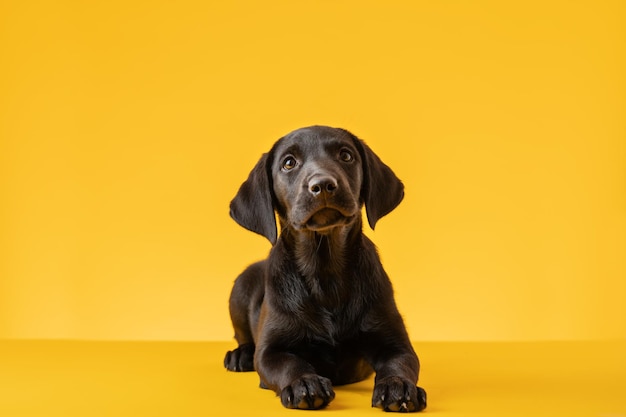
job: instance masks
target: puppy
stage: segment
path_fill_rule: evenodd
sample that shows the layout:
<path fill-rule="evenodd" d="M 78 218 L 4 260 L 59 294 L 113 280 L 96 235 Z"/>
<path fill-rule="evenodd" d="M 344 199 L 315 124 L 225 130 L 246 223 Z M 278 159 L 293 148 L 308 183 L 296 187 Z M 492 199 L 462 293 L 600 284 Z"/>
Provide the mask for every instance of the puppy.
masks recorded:
<path fill-rule="evenodd" d="M 236 280 L 228 303 L 238 348 L 226 354 L 224 365 L 230 371 L 258 371 L 262 387 L 274 390 L 286 408 L 319 409 L 328 405 L 335 396 L 332 386 L 360 381 L 376 372 L 372 405 L 388 411 L 420 411 L 426 407 L 426 392 L 417 386 L 419 363 L 394 300 L 392 286 L 381 264 L 375 246 L 362 232 L 361 208 L 365 205 L 368 223 L 373 229 L 377 221 L 396 207 L 404 197 L 403 184 L 367 145 L 346 130 L 322 126 L 315 126 L 297 130 L 278 140 L 269 152 L 263 155 L 240 188 L 230 205 L 230 216 L 240 225 L 267 238 L 273 245 L 268 259 L 250 265 Z M 276 213 L 280 223 L 280 236 L 277 236 Z"/>

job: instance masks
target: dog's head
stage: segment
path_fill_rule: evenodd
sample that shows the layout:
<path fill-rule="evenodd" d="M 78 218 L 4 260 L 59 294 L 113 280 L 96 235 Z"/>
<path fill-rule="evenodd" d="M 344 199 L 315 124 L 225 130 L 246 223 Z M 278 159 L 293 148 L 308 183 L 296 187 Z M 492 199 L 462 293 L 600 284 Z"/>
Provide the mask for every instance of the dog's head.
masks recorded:
<path fill-rule="evenodd" d="M 346 130 L 322 126 L 314 126 L 294 131 L 277 141 L 269 152 L 263 155 L 240 188 L 230 206 L 231 217 L 240 225 L 267 238 L 274 244 L 277 238 L 276 212 L 285 226 L 298 230 L 309 230 L 321 233 L 327 233 L 336 227 L 350 224 L 360 216 L 360 208 L 365 204 L 369 224 L 373 229 L 377 221 L 396 207 L 404 197 L 403 185 L 390 168 L 362 141 Z"/>

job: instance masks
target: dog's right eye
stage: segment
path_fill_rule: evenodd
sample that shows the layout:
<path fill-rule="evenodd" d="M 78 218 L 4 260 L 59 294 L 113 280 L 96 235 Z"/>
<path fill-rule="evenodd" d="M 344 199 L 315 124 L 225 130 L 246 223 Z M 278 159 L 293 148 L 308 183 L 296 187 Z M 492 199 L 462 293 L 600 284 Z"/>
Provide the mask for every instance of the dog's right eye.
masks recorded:
<path fill-rule="evenodd" d="M 284 159 L 282 163 L 282 168 L 284 171 L 288 171 L 296 167 L 297 163 L 296 159 L 294 157 L 290 156 Z"/>

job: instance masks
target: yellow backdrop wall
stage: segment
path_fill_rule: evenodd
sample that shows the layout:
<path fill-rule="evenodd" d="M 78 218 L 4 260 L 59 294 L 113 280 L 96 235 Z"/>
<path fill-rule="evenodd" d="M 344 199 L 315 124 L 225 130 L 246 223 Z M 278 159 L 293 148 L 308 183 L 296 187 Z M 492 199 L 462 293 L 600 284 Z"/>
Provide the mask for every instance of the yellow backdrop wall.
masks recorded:
<path fill-rule="evenodd" d="M 334 1 L 299 2 L 111 1 L 6 1 L 0 5 L 0 182 L 0 338 L 157 339 L 223 340 L 232 337 L 226 303 L 233 279 L 249 263 L 267 255 L 269 243 L 236 225 L 228 216 L 228 203 L 258 158 L 278 138 L 292 129 L 316 123 L 344 127 L 366 140 L 406 183 L 406 200 L 371 233 L 395 286 L 398 303 L 414 340 L 501 340 L 626 338 L 626 47 L 625 2 L 615 1 L 544 2 Z"/>

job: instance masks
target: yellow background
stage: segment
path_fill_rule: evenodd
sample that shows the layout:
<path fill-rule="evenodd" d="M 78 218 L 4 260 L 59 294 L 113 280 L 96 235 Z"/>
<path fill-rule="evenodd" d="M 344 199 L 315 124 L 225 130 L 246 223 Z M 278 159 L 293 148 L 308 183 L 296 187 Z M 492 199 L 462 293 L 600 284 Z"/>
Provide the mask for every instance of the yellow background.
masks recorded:
<path fill-rule="evenodd" d="M 403 1 L 223 2 L 185 1 L 12 1 L 0 2 L 0 338 L 227 340 L 232 336 L 226 303 L 233 279 L 248 264 L 267 255 L 269 242 L 237 226 L 228 216 L 228 203 L 260 155 L 287 131 L 314 123 L 345 127 L 364 139 L 406 184 L 406 200 L 371 232 L 394 284 L 398 303 L 413 340 L 626 339 L 626 6 L 622 1 L 522 2 Z"/>

